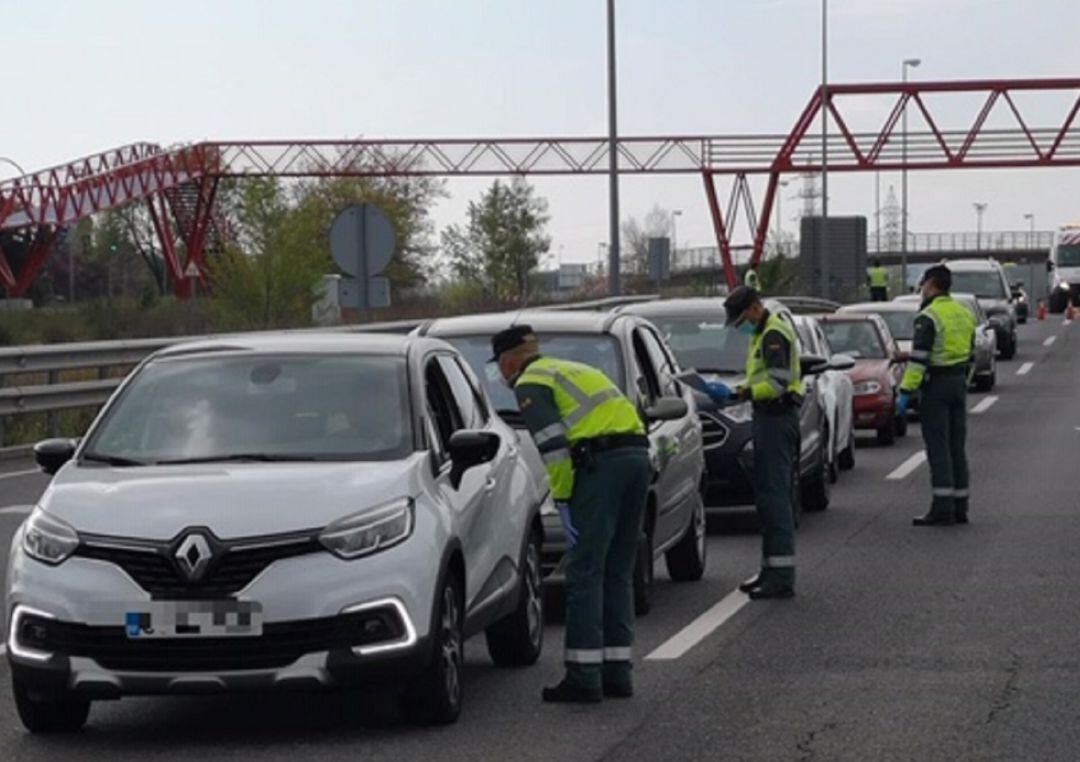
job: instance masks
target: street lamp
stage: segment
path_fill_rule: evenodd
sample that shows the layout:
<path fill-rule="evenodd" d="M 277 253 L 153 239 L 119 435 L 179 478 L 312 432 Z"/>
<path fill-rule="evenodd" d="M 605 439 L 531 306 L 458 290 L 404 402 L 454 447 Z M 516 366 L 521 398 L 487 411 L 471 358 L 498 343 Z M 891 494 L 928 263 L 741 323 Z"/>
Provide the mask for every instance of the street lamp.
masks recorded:
<path fill-rule="evenodd" d="M 672 210 L 671 215 L 672 240 L 671 243 L 671 259 L 673 263 L 677 253 L 677 228 L 676 221 L 678 217 L 682 215 L 682 210 Z"/>
<path fill-rule="evenodd" d="M 820 228 L 820 266 L 822 282 L 821 296 L 831 298 L 829 256 L 828 246 L 829 242 L 827 229 L 828 225 L 828 107 L 829 103 L 828 86 L 828 0 L 822 0 L 821 43 L 821 132 L 822 154 L 822 214 Z"/>
<path fill-rule="evenodd" d="M 973 205 L 977 215 L 977 239 L 976 252 L 981 251 L 981 245 L 982 223 L 983 215 L 988 205 L 986 202 L 974 202 Z"/>
<path fill-rule="evenodd" d="M 15 168 L 19 173 L 20 176 L 24 176 L 28 173 L 16 162 L 12 159 L 7 157 L 0 156 L 0 161 L 8 164 Z"/>
<path fill-rule="evenodd" d="M 902 119 L 902 201 L 901 224 L 901 279 L 903 283 L 907 284 L 907 253 L 908 245 L 907 236 L 908 214 L 907 156 L 908 141 L 907 136 L 907 95 L 905 86 L 902 96 L 903 100 Z M 917 67 L 921 65 L 921 59 L 913 58 L 902 60 L 902 81 L 906 86 L 908 79 L 908 69 Z"/>
<path fill-rule="evenodd" d="M 1034 237 L 1035 223 L 1034 213 L 1024 213 L 1023 218 L 1029 222 L 1029 231 L 1027 244 L 1027 248 L 1031 249 Z"/>
<path fill-rule="evenodd" d="M 620 268 L 619 191 L 617 131 L 617 84 L 616 61 L 615 0 L 607 0 L 608 113 L 609 185 L 609 239 L 608 256 L 609 262 L 608 285 L 610 296 L 617 296 L 621 293 Z"/>

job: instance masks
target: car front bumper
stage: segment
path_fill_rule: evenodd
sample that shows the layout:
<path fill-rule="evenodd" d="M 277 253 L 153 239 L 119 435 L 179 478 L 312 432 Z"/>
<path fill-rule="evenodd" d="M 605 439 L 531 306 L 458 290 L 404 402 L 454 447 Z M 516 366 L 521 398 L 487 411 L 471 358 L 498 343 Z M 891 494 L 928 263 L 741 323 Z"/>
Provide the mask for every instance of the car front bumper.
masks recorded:
<path fill-rule="evenodd" d="M 856 429 L 865 430 L 878 430 L 893 420 L 895 416 L 895 409 L 893 400 L 890 394 L 855 395 L 853 404 L 854 416 L 854 425 Z"/>

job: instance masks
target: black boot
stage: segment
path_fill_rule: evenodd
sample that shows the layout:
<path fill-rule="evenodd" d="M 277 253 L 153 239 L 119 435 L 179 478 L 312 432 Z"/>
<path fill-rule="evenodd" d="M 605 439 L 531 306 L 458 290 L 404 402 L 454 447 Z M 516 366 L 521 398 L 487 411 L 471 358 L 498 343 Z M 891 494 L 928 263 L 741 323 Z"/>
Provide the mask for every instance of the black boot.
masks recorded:
<path fill-rule="evenodd" d="M 914 517 L 913 522 L 913 526 L 950 526 L 957 522 L 952 514 L 946 514 L 936 513 L 932 510 L 923 516 Z"/>
<path fill-rule="evenodd" d="M 760 587 L 763 583 L 764 579 L 763 573 L 759 572 L 757 575 L 738 586 L 739 591 L 747 594 L 756 588 Z"/>
<path fill-rule="evenodd" d="M 958 500 L 955 509 L 955 524 L 969 524 L 968 515 L 968 507 L 967 500 L 962 501 Z"/>
<path fill-rule="evenodd" d="M 605 682 L 603 685 L 603 696 L 609 698 L 629 698 L 633 697 L 633 687 L 631 683 L 615 682 Z"/>
<path fill-rule="evenodd" d="M 542 692 L 542 698 L 544 702 L 553 703 L 598 703 L 602 701 L 603 696 L 600 689 L 589 689 L 570 683 L 565 679 L 553 687 L 545 687 Z"/>
<path fill-rule="evenodd" d="M 792 586 L 773 582 L 767 582 L 749 591 L 748 596 L 752 600 L 789 599 L 794 597 L 795 594 Z"/>

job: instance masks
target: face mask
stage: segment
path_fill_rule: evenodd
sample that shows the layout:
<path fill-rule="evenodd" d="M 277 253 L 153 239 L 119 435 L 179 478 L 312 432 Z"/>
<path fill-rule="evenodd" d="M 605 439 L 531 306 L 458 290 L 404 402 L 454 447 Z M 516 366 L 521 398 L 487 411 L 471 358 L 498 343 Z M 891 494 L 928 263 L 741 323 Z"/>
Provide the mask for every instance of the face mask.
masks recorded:
<path fill-rule="evenodd" d="M 751 336 L 756 332 L 756 326 L 748 321 L 746 321 L 739 325 L 737 329 L 739 333 L 744 335 Z"/>

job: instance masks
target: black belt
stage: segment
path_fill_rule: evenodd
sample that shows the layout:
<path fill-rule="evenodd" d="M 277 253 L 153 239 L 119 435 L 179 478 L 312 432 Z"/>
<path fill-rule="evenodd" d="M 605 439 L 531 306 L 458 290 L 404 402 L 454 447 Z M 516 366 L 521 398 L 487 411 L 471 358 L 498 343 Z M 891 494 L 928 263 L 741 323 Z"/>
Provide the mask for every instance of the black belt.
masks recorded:
<path fill-rule="evenodd" d="M 965 363 L 949 366 L 930 366 L 927 372 L 931 377 L 950 376 L 959 376 L 966 375 L 969 371 L 969 365 Z"/>

